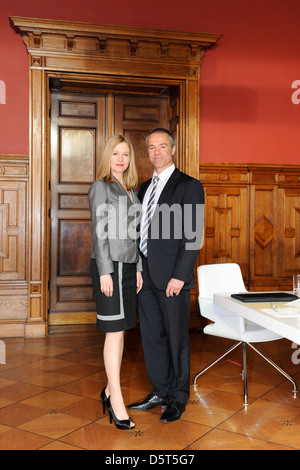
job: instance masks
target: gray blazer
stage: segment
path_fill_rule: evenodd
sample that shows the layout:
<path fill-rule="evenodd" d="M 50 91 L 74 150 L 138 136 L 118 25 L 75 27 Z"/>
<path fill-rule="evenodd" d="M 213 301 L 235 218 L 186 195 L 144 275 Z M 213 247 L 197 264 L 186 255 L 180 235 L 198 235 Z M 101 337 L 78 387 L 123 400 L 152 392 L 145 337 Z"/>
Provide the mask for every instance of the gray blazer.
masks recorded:
<path fill-rule="evenodd" d="M 136 191 L 130 190 L 132 201 L 120 183 L 116 181 L 107 183 L 102 180 L 98 180 L 90 187 L 88 195 L 91 218 L 91 224 L 93 247 L 91 258 L 95 259 L 97 264 L 99 275 L 108 274 L 114 272 L 113 261 L 117 261 L 129 263 L 137 263 L 137 270 L 142 272 L 142 262 L 139 253 L 138 227 L 141 219 L 141 205 L 138 199 Z"/>

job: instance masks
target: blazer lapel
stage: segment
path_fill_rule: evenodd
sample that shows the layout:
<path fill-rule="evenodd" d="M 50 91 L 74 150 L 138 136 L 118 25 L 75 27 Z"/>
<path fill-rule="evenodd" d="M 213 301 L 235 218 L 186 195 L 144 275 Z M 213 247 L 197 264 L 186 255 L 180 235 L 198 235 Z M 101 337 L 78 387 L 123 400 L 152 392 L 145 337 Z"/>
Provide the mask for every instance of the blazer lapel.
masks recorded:
<path fill-rule="evenodd" d="M 128 198 L 127 199 L 127 205 L 130 205 L 137 202 L 135 199 L 135 196 L 133 191 L 130 192 L 131 197 L 129 196 L 125 190 L 117 180 L 113 182 L 112 186 L 115 193 L 120 197 L 120 196 Z M 132 200 L 131 198 L 132 197 Z"/>
<path fill-rule="evenodd" d="M 153 179 L 148 179 L 150 180 L 145 181 L 140 187 L 138 194 L 138 197 L 141 202 L 143 202 L 144 197 L 149 186 L 152 180 Z"/>

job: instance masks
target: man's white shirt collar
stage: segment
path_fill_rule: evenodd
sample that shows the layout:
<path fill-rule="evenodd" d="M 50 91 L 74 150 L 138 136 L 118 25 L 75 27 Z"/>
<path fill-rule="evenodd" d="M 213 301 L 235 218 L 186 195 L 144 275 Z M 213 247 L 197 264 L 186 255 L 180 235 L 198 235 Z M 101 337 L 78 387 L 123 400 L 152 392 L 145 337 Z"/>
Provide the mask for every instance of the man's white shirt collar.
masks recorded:
<path fill-rule="evenodd" d="M 158 175 L 160 183 L 161 182 L 163 182 L 168 179 L 170 179 L 169 178 L 175 169 L 175 164 L 173 163 L 172 165 L 160 173 L 159 176 L 154 170 L 153 177 Z"/>

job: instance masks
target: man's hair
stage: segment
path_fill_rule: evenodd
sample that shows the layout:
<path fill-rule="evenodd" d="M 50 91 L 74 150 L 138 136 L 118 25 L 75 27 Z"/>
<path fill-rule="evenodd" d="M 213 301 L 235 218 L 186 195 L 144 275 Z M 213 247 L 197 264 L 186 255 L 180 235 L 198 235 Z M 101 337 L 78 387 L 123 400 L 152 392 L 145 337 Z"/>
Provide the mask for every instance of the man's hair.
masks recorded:
<path fill-rule="evenodd" d="M 150 136 L 151 135 L 155 133 L 165 133 L 168 135 L 170 142 L 172 148 L 175 144 L 175 141 L 173 136 L 171 132 L 168 130 L 164 128 L 156 128 L 149 132 L 146 138 L 146 146 L 148 143 L 148 139 Z"/>

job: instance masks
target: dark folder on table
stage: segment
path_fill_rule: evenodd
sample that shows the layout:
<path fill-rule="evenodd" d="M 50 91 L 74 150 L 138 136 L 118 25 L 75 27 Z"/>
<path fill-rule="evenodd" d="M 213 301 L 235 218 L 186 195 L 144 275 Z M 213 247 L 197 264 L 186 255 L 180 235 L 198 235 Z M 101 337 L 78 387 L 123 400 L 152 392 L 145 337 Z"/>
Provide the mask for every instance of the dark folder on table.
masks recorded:
<path fill-rule="evenodd" d="M 284 292 L 261 292 L 259 293 L 244 293 L 232 294 L 231 297 L 243 302 L 247 303 L 254 302 L 290 302 L 299 298 L 295 295 Z"/>

